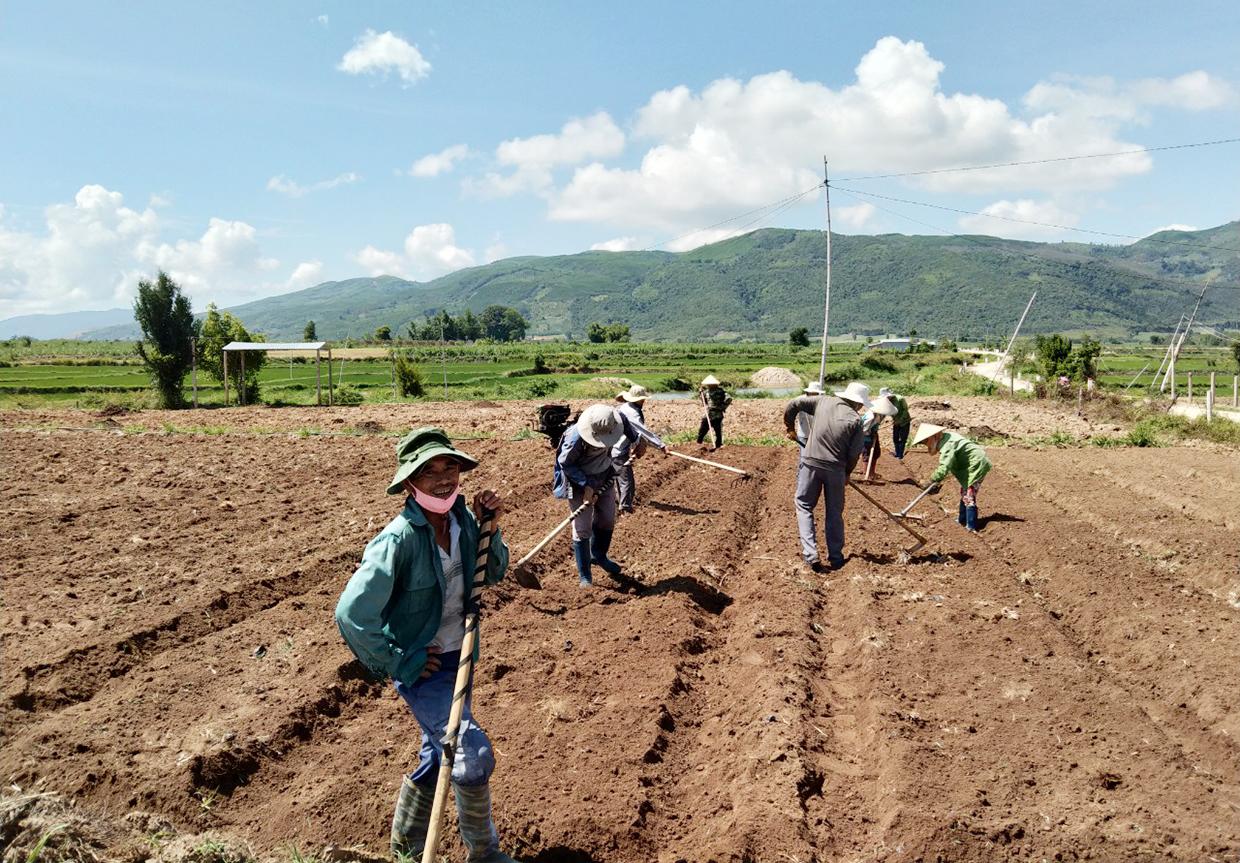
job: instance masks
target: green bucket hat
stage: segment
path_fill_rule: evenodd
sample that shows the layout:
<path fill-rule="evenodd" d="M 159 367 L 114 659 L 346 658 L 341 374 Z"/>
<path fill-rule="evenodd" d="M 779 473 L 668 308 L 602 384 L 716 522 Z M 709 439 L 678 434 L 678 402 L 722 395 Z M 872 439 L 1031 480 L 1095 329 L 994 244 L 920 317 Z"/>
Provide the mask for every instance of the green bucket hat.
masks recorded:
<path fill-rule="evenodd" d="M 422 427 L 411 431 L 400 440 L 396 447 L 398 467 L 394 476 L 387 489 L 387 494 L 400 494 L 404 489 L 404 482 L 436 456 L 450 456 L 460 463 L 462 473 L 479 466 L 477 461 L 454 447 L 446 433 L 442 429 L 433 427 Z"/>

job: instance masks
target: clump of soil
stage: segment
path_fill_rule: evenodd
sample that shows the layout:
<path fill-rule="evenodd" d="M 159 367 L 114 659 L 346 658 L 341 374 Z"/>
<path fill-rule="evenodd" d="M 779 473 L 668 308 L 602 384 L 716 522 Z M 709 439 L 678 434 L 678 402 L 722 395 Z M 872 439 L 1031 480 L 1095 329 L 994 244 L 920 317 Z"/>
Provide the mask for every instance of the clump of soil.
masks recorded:
<path fill-rule="evenodd" d="M 983 424 L 968 426 L 965 430 L 968 436 L 975 439 L 992 438 L 997 438 L 1006 439 L 1010 437 L 1007 433 L 997 430 L 990 426 Z"/>
<path fill-rule="evenodd" d="M 473 403 L 472 407 L 479 408 L 499 408 L 502 406 L 494 401 L 486 400 L 481 400 Z"/>
<path fill-rule="evenodd" d="M 750 376 L 750 384 L 755 387 L 768 388 L 781 388 L 802 387 L 802 381 L 800 377 L 789 369 L 780 367 L 764 367 Z"/>
<path fill-rule="evenodd" d="M 118 404 L 108 404 L 94 415 L 98 417 L 103 418 L 126 415 L 132 413 L 131 409 L 125 406 Z"/>
<path fill-rule="evenodd" d="M 373 420 L 365 420 L 355 424 L 355 429 L 360 432 L 368 434 L 378 434 L 385 431 L 383 425 Z"/>
<path fill-rule="evenodd" d="M 952 410 L 951 404 L 947 402 L 928 401 L 912 402 L 910 407 L 923 410 L 938 411 Z"/>

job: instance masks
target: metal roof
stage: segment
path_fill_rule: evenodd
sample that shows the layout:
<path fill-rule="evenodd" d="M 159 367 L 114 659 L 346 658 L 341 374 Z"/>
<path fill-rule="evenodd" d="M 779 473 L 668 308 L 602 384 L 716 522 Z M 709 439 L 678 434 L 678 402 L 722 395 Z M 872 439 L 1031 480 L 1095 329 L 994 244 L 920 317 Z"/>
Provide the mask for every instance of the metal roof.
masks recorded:
<path fill-rule="evenodd" d="M 283 350 L 320 350 L 328 347 L 328 342 L 313 342 L 280 343 L 272 342 L 231 342 L 222 348 L 226 351 L 260 351 Z"/>

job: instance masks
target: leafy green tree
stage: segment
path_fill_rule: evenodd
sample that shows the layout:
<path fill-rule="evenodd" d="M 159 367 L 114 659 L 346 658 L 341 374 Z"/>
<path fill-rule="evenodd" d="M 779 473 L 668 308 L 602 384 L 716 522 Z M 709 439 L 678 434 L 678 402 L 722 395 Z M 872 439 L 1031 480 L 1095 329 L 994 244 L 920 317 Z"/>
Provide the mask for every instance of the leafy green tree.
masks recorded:
<path fill-rule="evenodd" d="M 467 341 L 475 341 L 482 337 L 483 333 L 483 328 L 479 320 L 470 309 L 467 308 L 460 320 L 460 330 L 463 339 Z"/>
<path fill-rule="evenodd" d="M 1059 334 L 1039 335 L 1035 337 L 1035 352 L 1043 375 L 1047 381 L 1053 381 L 1064 375 L 1070 376 L 1069 360 L 1072 352 L 1072 341 Z"/>
<path fill-rule="evenodd" d="M 377 328 L 375 332 L 375 339 L 379 341 L 391 341 L 392 339 L 391 328 L 385 325 Z"/>
<path fill-rule="evenodd" d="M 523 340 L 529 325 L 525 318 L 514 308 L 498 305 L 490 305 L 484 309 L 479 318 L 479 322 L 486 337 L 502 342 Z"/>
<path fill-rule="evenodd" d="M 303 331 L 303 341 L 317 341 L 316 326 L 314 321 L 310 320 L 306 324 Z"/>
<path fill-rule="evenodd" d="M 601 343 L 606 341 L 606 326 L 599 322 L 592 322 L 587 326 L 586 333 L 588 341 L 592 343 Z"/>
<path fill-rule="evenodd" d="M 798 327 L 793 329 L 789 333 L 789 344 L 793 346 L 802 347 L 807 347 L 809 343 L 808 328 L 804 327 Z"/>
<path fill-rule="evenodd" d="M 392 356 L 395 376 L 399 393 L 403 397 L 418 397 L 424 395 L 425 389 L 425 381 L 422 373 L 409 354 L 402 352 L 393 352 Z"/>
<path fill-rule="evenodd" d="M 1240 342 L 1235 342 L 1232 347 L 1232 351 L 1233 357 L 1236 363 L 1238 370 L 1240 370 Z"/>
<path fill-rule="evenodd" d="M 606 338 L 608 342 L 629 342 L 631 339 L 630 327 L 626 324 L 618 323 L 610 324 L 606 329 Z"/>
<path fill-rule="evenodd" d="M 138 285 L 138 295 L 134 304 L 134 316 L 143 333 L 143 340 L 137 343 L 136 349 L 152 379 L 162 408 L 178 408 L 184 405 L 183 380 L 193 363 L 193 340 L 198 334 L 198 324 L 193 318 L 190 301 L 181 291 L 180 287 L 164 272 L 160 270 L 156 281 L 141 280 Z"/>
<path fill-rule="evenodd" d="M 251 334 L 239 319 L 227 311 L 221 313 L 213 303 L 208 305 L 206 317 L 202 323 L 199 344 L 201 366 L 217 381 L 224 383 L 223 347 L 232 341 L 247 342 L 260 342 L 266 339 L 260 334 Z M 259 395 L 259 373 L 267 358 L 266 351 L 233 351 L 228 361 L 228 384 L 240 393 L 244 390 L 244 400 L 248 403 L 257 402 Z M 242 375 L 242 356 L 244 356 L 244 379 Z"/>
<path fill-rule="evenodd" d="M 1086 338 L 1073 350 L 1068 363 L 1069 377 L 1075 380 L 1084 380 L 1097 377 L 1097 360 L 1101 353 L 1101 346 L 1099 342 L 1090 338 Z"/>

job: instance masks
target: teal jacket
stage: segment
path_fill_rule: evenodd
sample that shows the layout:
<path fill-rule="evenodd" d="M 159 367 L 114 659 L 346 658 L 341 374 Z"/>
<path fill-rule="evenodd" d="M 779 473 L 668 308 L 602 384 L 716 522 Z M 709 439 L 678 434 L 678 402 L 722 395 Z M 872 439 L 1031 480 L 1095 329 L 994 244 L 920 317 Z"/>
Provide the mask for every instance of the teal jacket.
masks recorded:
<path fill-rule="evenodd" d="M 337 604 L 335 618 L 344 640 L 360 661 L 373 672 L 410 685 L 419 678 L 427 659 L 426 649 L 440 627 L 446 583 L 433 530 L 420 506 L 409 496 L 403 510 L 366 547 L 360 565 L 347 584 Z M 451 509 L 460 526 L 459 542 L 464 574 L 463 589 L 471 590 L 480 529 L 462 494 Z M 488 584 L 498 583 L 506 572 L 510 555 L 498 530 L 492 535 L 485 579 Z"/>
<path fill-rule="evenodd" d="M 939 452 L 939 465 L 930 477 L 930 482 L 941 482 L 949 472 L 958 480 L 963 489 L 978 483 L 990 470 L 992 466 L 982 446 L 960 435 L 950 432 L 944 432 Z"/>

